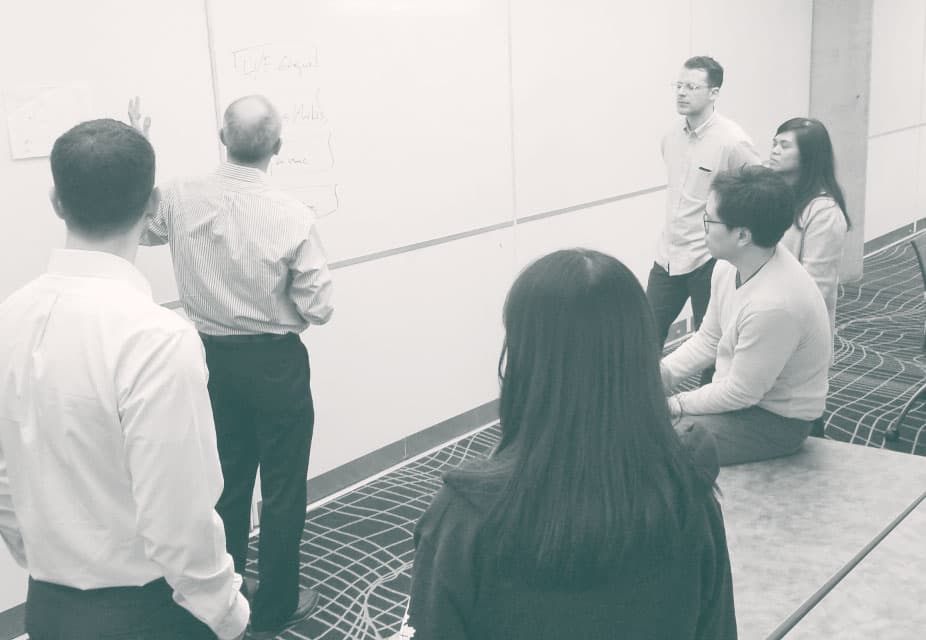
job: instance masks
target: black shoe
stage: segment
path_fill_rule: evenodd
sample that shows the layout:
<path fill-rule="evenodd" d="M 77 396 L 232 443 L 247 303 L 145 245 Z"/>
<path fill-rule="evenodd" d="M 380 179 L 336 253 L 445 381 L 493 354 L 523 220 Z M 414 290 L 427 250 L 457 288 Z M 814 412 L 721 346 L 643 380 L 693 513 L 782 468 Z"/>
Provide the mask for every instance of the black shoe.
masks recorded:
<path fill-rule="evenodd" d="M 821 415 L 821 417 L 816 419 L 811 422 L 811 429 L 809 433 L 810 437 L 825 438 L 825 424 L 824 419 Z"/>
<path fill-rule="evenodd" d="M 300 590 L 298 603 L 296 609 L 288 618 L 278 625 L 268 629 L 250 627 L 248 637 L 257 640 L 269 640 L 274 638 L 288 628 L 308 618 L 313 612 L 318 604 L 319 594 L 316 590 L 307 588 Z"/>

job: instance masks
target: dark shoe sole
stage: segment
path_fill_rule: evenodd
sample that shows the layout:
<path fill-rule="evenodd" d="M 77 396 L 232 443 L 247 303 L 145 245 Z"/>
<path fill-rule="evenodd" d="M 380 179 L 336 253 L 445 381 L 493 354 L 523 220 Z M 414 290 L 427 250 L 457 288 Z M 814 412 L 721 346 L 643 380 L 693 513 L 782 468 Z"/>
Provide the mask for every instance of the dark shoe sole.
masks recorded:
<path fill-rule="evenodd" d="M 255 640 L 270 640 L 282 633 L 287 629 L 309 618 L 316 609 L 319 601 L 319 592 L 313 589 L 308 591 L 312 592 L 311 598 L 304 608 L 298 609 L 280 626 L 271 630 L 259 630 L 249 629 L 246 637 Z"/>

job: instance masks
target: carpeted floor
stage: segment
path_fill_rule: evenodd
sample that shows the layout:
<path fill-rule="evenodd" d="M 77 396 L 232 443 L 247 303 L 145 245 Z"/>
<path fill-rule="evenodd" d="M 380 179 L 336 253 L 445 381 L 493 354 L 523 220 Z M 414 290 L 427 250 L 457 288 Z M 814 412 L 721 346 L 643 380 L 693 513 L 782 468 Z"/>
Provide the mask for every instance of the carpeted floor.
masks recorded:
<path fill-rule="evenodd" d="M 441 472 L 471 458 L 489 455 L 499 436 L 497 424 L 456 442 L 308 512 L 302 545 L 303 583 L 320 589 L 322 602 L 311 619 L 279 636 L 283 638 L 330 640 L 387 638 L 398 629 L 405 607 L 413 555 L 412 534 L 416 522 L 437 489 Z M 837 338 L 826 417 L 827 437 L 874 447 L 883 447 L 883 433 L 899 413 L 904 403 L 926 380 L 926 356 L 922 350 L 926 317 L 922 282 L 916 260 L 907 242 L 865 258 L 862 281 L 841 286 L 837 308 Z M 912 410 L 901 429 L 901 441 L 890 448 L 926 455 L 926 407 Z"/>
<path fill-rule="evenodd" d="M 831 371 L 830 388 L 827 404 L 826 434 L 834 439 L 878 447 L 883 446 L 883 433 L 895 420 L 906 402 L 926 380 L 926 354 L 923 350 L 926 315 L 923 283 L 912 247 L 905 242 L 865 258 L 864 277 L 860 282 L 841 286 L 837 306 L 837 333 L 835 361 Z M 926 440 L 923 435 L 926 411 L 916 405 L 902 425 L 900 442 L 889 447 L 922 455 L 926 454 Z"/>

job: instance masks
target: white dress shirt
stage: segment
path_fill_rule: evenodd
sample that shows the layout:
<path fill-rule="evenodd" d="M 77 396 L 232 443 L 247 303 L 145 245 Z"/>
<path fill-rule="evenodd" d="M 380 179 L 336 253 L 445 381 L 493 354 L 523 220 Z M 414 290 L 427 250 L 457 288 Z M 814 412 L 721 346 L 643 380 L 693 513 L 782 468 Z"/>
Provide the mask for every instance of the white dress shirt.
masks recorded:
<path fill-rule="evenodd" d="M 142 585 L 163 577 L 174 590 L 174 599 L 223 638 L 232 638 L 244 631 L 250 607 L 238 591 L 241 582 L 225 549 L 224 527 L 214 508 L 223 486 L 217 451 L 202 344 L 194 328 L 174 313 L 154 303 L 148 283 L 132 264 L 115 255 L 93 251 L 59 250 L 53 253 L 48 272 L 11 295 L 0 307 L 0 531 L 18 562 L 36 579 L 79 589 Z"/>
<path fill-rule="evenodd" d="M 200 332 L 213 335 L 302 332 L 311 324 L 324 324 L 331 316 L 332 281 L 312 211 L 304 204 L 269 184 L 265 172 L 226 162 L 214 174 L 202 179 L 177 182 L 164 189 L 157 214 L 150 221 L 140 243 L 151 245 L 169 243 L 181 302 L 188 316 Z"/>
<path fill-rule="evenodd" d="M 667 172 L 667 194 L 664 226 L 658 243 L 655 262 L 661 266 L 672 276 L 690 273 L 706 263 L 711 257 L 706 245 L 703 221 L 706 201 L 715 176 L 720 172 L 740 170 L 744 165 L 759 164 L 760 159 L 747 134 L 734 122 L 715 112 L 708 119 L 694 130 L 689 129 L 687 122 L 672 129 L 663 139 L 661 149 Z"/>

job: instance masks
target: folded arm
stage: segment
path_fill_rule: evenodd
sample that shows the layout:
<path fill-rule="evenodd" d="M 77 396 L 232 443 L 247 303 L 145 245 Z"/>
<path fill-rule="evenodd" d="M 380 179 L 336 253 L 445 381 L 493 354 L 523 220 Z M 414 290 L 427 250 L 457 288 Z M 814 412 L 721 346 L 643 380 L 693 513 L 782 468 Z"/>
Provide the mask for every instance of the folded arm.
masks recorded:
<path fill-rule="evenodd" d="M 782 309 L 764 309 L 752 312 L 746 311 L 743 320 L 738 327 L 738 334 L 730 368 L 724 377 L 692 391 L 679 393 L 675 397 L 685 414 L 705 414 L 722 413 L 746 408 L 757 405 L 772 387 L 797 347 L 800 331 L 797 321 L 792 315 Z"/>

